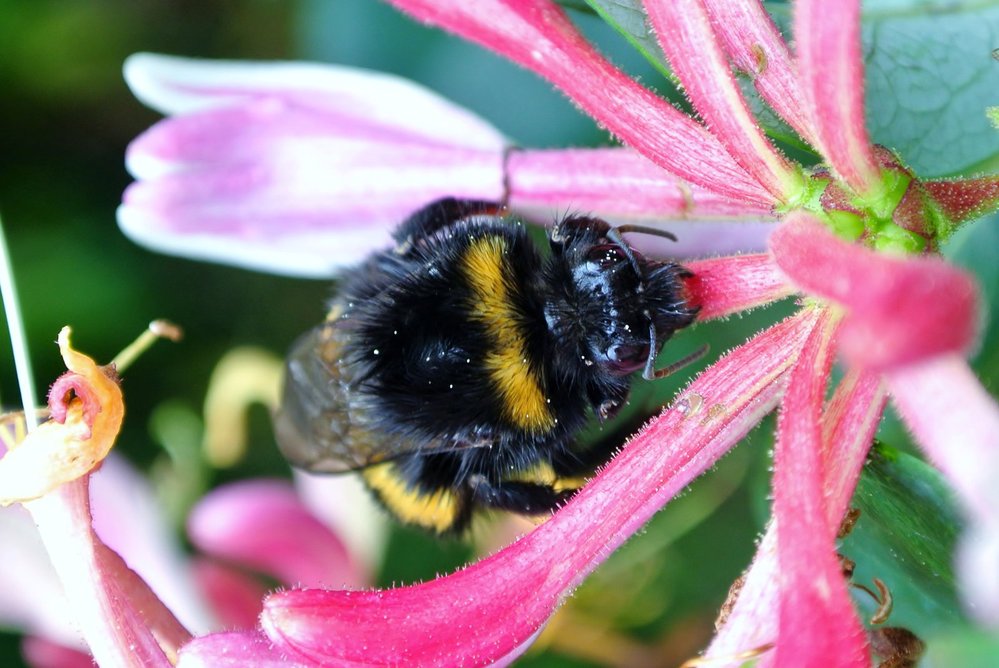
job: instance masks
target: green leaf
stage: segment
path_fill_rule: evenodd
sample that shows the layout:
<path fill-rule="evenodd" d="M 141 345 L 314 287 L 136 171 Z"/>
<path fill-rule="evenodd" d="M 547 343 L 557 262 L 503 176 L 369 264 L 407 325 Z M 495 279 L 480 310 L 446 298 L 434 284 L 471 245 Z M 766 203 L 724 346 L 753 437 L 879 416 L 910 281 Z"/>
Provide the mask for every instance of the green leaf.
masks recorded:
<path fill-rule="evenodd" d="M 665 77 L 676 85 L 677 81 L 669 66 L 646 16 L 641 0 L 585 0 L 587 5 L 626 39 L 631 44 Z"/>
<path fill-rule="evenodd" d="M 857 562 L 852 582 L 873 588 L 873 579 L 878 578 L 886 584 L 894 599 L 893 611 L 887 625 L 904 627 L 924 638 L 963 622 L 956 594 L 951 559 L 960 526 L 960 520 L 949 490 L 938 472 L 920 460 L 879 444 L 873 451 L 860 479 L 852 503 L 861 513 L 853 530 L 842 542 L 841 553 Z M 869 615 L 876 606 L 865 593 L 857 591 L 856 600 Z"/>
<path fill-rule="evenodd" d="M 999 312 L 999 264 L 996 260 L 996 251 L 999 247 L 999 218 L 994 214 L 957 229 L 943 250 L 944 254 L 957 265 L 966 269 L 974 275 L 979 287 L 982 309 L 986 316 L 982 319 L 983 327 L 976 354 L 972 358 L 973 366 L 982 378 L 993 379 L 999 377 L 999 329 L 996 316 Z"/>
<path fill-rule="evenodd" d="M 999 4 L 992 0 L 959 0 L 944 3 L 937 0 L 865 0 L 862 8 L 867 126 L 875 142 L 897 150 L 920 177 L 929 177 L 999 171 L 999 134 L 989 121 L 987 109 L 999 102 L 999 65 L 991 55 L 999 40 Z M 767 9 L 785 36 L 791 34 L 791 10 L 785 3 L 766 2 Z"/>
<path fill-rule="evenodd" d="M 864 3 L 864 39 L 866 74 L 867 123 L 874 141 L 899 151 L 906 161 L 923 177 L 969 173 L 999 167 L 999 134 L 987 118 L 986 109 L 999 101 L 999 66 L 990 53 L 999 43 L 999 7 L 993 2 L 970 1 L 941 3 L 924 0 L 871 0 Z"/>
<path fill-rule="evenodd" d="M 768 137 L 781 143 L 783 148 L 789 153 L 789 157 L 807 166 L 813 165 L 820 161 L 819 155 L 780 117 L 766 104 L 753 84 L 749 76 L 737 72 L 736 79 L 751 112 Z"/>
<path fill-rule="evenodd" d="M 920 664 L 923 668 L 950 668 L 957 666 L 964 668 L 990 668 L 996 665 L 999 654 L 999 637 L 979 631 L 963 630 L 962 631 L 931 639 L 927 652 Z"/>
<path fill-rule="evenodd" d="M 426 532 L 393 523 L 376 585 L 380 587 L 388 587 L 397 586 L 401 583 L 425 582 L 433 579 L 442 573 L 455 571 L 468 564 L 472 557 L 472 550 L 470 545 L 458 539 L 451 538 L 439 539 Z"/>

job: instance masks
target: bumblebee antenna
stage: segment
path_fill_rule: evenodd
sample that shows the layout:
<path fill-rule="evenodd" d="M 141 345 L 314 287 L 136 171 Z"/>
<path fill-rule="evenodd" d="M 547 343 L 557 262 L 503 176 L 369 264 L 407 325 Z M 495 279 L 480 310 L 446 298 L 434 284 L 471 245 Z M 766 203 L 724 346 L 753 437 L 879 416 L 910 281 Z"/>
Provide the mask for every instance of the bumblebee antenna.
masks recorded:
<path fill-rule="evenodd" d="M 646 365 L 643 371 L 642 377 L 646 380 L 655 380 L 663 378 L 695 362 L 705 356 L 709 350 L 709 345 L 705 344 L 692 353 L 660 369 L 655 369 L 655 360 L 657 353 L 655 324 L 650 321 L 650 347 Z"/>
<path fill-rule="evenodd" d="M 677 242 L 678 238 L 669 231 L 651 227 L 632 224 L 625 224 L 612 229 L 616 230 L 619 234 L 630 233 L 638 233 L 662 237 Z"/>
<path fill-rule="evenodd" d="M 677 237 L 668 231 L 639 225 L 627 224 L 616 227 L 611 227 L 606 234 L 607 239 L 615 243 L 624 253 L 638 276 L 642 276 L 642 272 L 633 251 L 624 239 L 622 235 L 630 232 L 646 234 L 653 236 L 657 236 L 669 239 L 675 242 L 678 241 Z"/>
<path fill-rule="evenodd" d="M 606 234 L 607 239 L 615 243 L 622 251 L 628 259 L 636 274 L 641 278 L 642 272 L 634 253 L 630 247 L 623 238 L 620 229 L 611 227 Z"/>

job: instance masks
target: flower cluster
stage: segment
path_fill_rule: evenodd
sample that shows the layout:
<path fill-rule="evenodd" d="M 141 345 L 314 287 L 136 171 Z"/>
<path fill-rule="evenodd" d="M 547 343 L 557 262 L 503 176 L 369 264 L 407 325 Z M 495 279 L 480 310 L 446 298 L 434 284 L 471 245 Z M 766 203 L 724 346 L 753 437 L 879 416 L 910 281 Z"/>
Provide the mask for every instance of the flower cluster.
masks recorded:
<path fill-rule="evenodd" d="M 405 213 L 441 195 L 505 200 L 514 210 L 584 208 L 606 218 L 770 220 L 766 252 L 692 260 L 688 289 L 704 321 L 798 294 L 800 310 L 723 356 L 699 376 L 549 521 L 491 557 L 433 582 L 390 590 L 358 591 L 301 587 L 266 595 L 258 628 L 186 639 L 173 625 L 170 643 L 153 646 L 115 634 L 132 626 L 157 639 L 164 633 L 149 620 L 114 609 L 93 613 L 109 619 L 106 640 L 156 652 L 179 650 L 180 665 L 263 665 L 292 660 L 302 665 L 481 665 L 511 661 L 530 643 L 562 600 L 609 554 L 775 408 L 779 411 L 774 459 L 773 520 L 706 656 L 737 666 L 749 650 L 765 665 L 870 666 L 872 647 L 851 601 L 835 546 L 836 535 L 884 409 L 890 400 L 930 460 L 946 475 L 964 505 L 969 527 L 959 554 L 967 599 L 983 623 L 999 624 L 996 548 L 999 543 L 999 409 L 964 361 L 977 336 L 978 298 L 974 280 L 939 257 L 939 247 L 960 223 L 996 206 L 999 178 L 922 182 L 893 152 L 871 144 L 864 121 L 859 0 L 794 2 L 792 54 L 759 0 L 645 0 L 643 7 L 660 45 L 700 120 L 687 116 L 607 62 L 551 0 L 390 0 L 401 10 L 497 52 L 548 80 L 625 144 L 621 149 L 515 150 L 487 124 L 412 84 L 372 73 L 308 65 L 211 64 L 145 55 L 130 59 L 125 74 L 139 98 L 171 115 L 133 143 L 127 161 L 138 181 L 127 190 L 118 216 L 126 234 L 162 250 L 301 275 L 319 275 L 387 242 L 387 232 Z M 773 145 L 754 117 L 732 68 L 748 73 L 757 94 L 822 157 L 819 168 L 796 164 Z M 839 355 L 847 370 L 828 398 L 833 360 Z M 761 241 L 736 238 L 745 248 Z"/>

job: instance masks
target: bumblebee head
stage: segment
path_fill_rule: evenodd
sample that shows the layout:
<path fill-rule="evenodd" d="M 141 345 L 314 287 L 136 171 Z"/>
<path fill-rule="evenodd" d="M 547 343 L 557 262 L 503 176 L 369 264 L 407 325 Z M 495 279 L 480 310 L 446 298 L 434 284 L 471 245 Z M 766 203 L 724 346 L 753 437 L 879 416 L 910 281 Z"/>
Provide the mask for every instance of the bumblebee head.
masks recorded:
<path fill-rule="evenodd" d="M 661 376 L 654 368 L 656 355 L 674 331 L 690 324 L 697 312 L 686 303 L 683 278 L 690 273 L 677 264 L 647 259 L 623 240 L 622 232 L 640 232 L 673 238 L 668 232 L 633 226 L 615 228 L 599 218 L 569 217 L 556 224 L 550 235 L 553 257 L 561 272 L 566 308 L 554 308 L 547 314 L 550 326 L 564 334 L 570 329 L 583 349 L 584 364 L 598 366 L 604 373 L 622 377 L 644 368 L 643 377 L 650 379 Z"/>

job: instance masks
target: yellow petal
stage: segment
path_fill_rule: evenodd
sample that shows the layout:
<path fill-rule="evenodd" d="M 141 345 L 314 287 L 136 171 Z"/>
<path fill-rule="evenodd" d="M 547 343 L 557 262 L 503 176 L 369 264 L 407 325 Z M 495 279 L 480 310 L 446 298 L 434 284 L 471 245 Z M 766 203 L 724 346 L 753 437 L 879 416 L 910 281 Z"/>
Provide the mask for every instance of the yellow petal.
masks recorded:
<path fill-rule="evenodd" d="M 63 359 L 69 371 L 54 382 L 49 398 L 49 408 L 54 418 L 41 424 L 0 460 L 0 505 L 26 501 L 41 497 L 64 483 L 80 478 L 96 468 L 109 452 L 120 429 L 124 413 L 123 397 L 116 379 L 88 357 L 72 349 L 69 338 L 71 329 L 64 326 L 59 335 L 58 342 Z"/>

